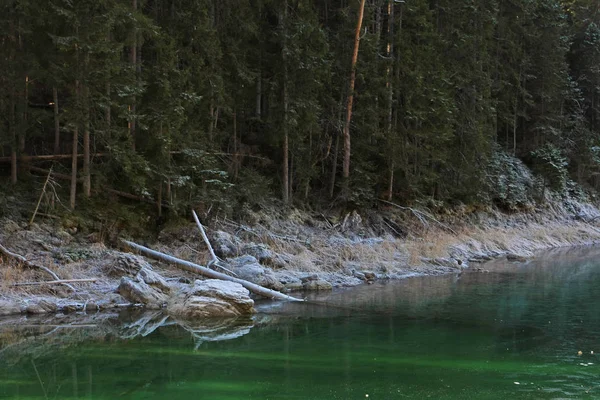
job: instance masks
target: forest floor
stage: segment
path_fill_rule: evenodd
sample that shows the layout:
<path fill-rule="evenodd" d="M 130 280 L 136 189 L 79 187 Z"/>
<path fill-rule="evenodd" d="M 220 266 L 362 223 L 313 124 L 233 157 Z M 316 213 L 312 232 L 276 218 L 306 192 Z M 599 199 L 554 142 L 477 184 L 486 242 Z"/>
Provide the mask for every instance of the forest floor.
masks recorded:
<path fill-rule="evenodd" d="M 458 273 L 466 268 L 486 272 L 483 262 L 492 259 L 505 258 L 511 262 L 522 262 L 541 250 L 567 246 L 588 245 L 600 242 L 600 210 L 590 204 L 560 201 L 527 212 L 505 213 L 493 209 L 481 210 L 456 209 L 451 212 L 433 214 L 422 210 L 403 208 L 388 204 L 376 211 L 330 215 L 292 210 L 284 212 L 276 208 L 265 208 L 248 216 L 244 223 L 215 218 L 208 227 L 209 238 L 218 256 L 224 260 L 229 269 L 256 283 L 302 297 L 301 290 L 328 290 L 332 288 L 414 276 Z M 133 306 L 118 294 L 119 278 L 110 273 L 129 250 L 105 244 L 99 232 L 80 229 L 67 219 L 32 224 L 5 218 L 0 221 L 0 243 L 12 252 L 23 256 L 31 263 L 49 268 L 61 279 L 97 279 L 93 282 L 72 283 L 70 288 L 65 285 L 15 285 L 21 283 L 51 280 L 49 273 L 37 268 L 27 268 L 4 255 L 0 260 L 0 315 L 19 314 L 63 313 L 121 308 Z M 143 240 L 143 245 L 203 265 L 211 258 L 195 224 L 191 222 L 165 228 L 151 240 Z M 169 280 L 189 282 L 198 277 L 175 267 L 152 261 L 154 269 Z"/>

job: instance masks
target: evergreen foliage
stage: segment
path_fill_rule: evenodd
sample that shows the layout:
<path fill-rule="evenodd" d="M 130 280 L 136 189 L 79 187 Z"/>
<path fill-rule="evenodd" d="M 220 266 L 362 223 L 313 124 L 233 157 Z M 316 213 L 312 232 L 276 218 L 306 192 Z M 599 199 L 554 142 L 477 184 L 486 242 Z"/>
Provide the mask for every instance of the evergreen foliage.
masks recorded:
<path fill-rule="evenodd" d="M 177 211 L 192 206 L 216 204 L 231 211 L 240 203 L 254 204 L 283 192 L 287 201 L 313 205 L 335 201 L 341 189 L 342 133 L 358 1 L 262 0 L 9 0 L 0 4 L 0 143 L 3 175 L 14 182 L 26 177 L 25 155 L 71 154 L 75 142 L 82 157 L 76 175 L 84 181 L 90 176 L 93 194 L 109 188 L 134 194 Z M 511 209 L 525 205 L 532 200 L 532 180 L 524 176 L 522 160 L 543 178 L 543 185 L 562 193 L 574 182 L 592 189 L 600 189 L 600 16 L 597 2 L 588 0 L 433 1 L 421 0 L 370 0 L 366 4 L 356 74 L 351 131 L 352 146 L 349 196 L 342 200 L 365 207 L 382 198 L 406 202 L 427 198 L 443 202 L 494 202 Z M 63 159 L 57 169 L 68 174 L 71 163 Z"/>

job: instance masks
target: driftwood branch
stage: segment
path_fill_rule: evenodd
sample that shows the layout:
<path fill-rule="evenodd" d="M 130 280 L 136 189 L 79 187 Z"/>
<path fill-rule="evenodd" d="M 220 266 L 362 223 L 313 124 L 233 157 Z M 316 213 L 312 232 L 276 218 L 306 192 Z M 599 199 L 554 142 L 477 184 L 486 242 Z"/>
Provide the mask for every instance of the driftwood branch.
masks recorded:
<path fill-rule="evenodd" d="M 289 296 L 274 290 L 268 289 L 248 281 L 221 273 L 191 262 L 187 261 L 159 252 L 148 248 L 127 240 L 122 240 L 122 242 L 146 255 L 165 262 L 178 265 L 182 269 L 214 279 L 220 279 L 235 282 L 240 284 L 250 291 L 261 296 L 272 299 L 277 299 L 289 301 L 303 301 L 305 300 Z"/>
<path fill-rule="evenodd" d="M 235 277 L 237 277 L 237 274 L 221 265 L 221 263 L 216 263 L 212 261 L 211 260 L 207 266 L 208 268 L 212 267 L 212 265 L 213 265 Z M 203 254 L 201 253 L 190 246 L 186 244 L 183 245 L 193 252 L 199 254 Z M 178 278 L 173 278 L 176 279 L 180 279 Z"/>
<path fill-rule="evenodd" d="M 40 195 L 35 209 L 33 213 L 29 223 L 30 225 L 33 223 L 38 211 L 43 197 L 46 191 L 46 188 L 51 176 L 53 168 L 53 166 L 52 165 L 48 173 Z"/>
<path fill-rule="evenodd" d="M 64 180 L 71 180 L 71 176 L 64 174 L 58 173 L 54 171 L 50 174 L 56 178 Z M 28 167 L 30 171 L 37 172 L 45 174 L 49 174 L 51 172 L 48 170 L 43 168 L 32 166 Z M 80 179 L 79 177 L 78 182 L 82 182 L 82 181 L 81 177 Z"/>
<path fill-rule="evenodd" d="M 200 231 L 204 241 L 206 244 L 208 248 L 214 263 L 218 263 L 219 260 L 214 251 L 210 242 L 202 225 L 199 220 L 198 216 L 194 210 L 192 210 L 192 213 L 195 221 Z"/>
<path fill-rule="evenodd" d="M 310 243 L 309 239 L 303 240 L 298 238 L 287 236 L 278 235 L 271 232 L 263 226 L 259 224 L 258 225 L 262 230 L 258 232 L 251 228 L 247 226 L 225 219 L 223 222 L 228 225 L 237 229 L 237 231 L 242 231 L 253 235 L 260 239 L 265 235 L 273 239 L 277 239 L 294 242 L 301 243 L 305 245 L 311 244 Z"/>
<path fill-rule="evenodd" d="M 116 190 L 105 186 L 103 186 L 102 189 L 104 191 L 121 197 L 146 203 L 154 205 L 156 202 L 155 200 L 134 194 Z M 35 172 L 46 174 L 50 174 L 55 178 L 69 181 L 71 180 L 71 176 L 64 174 L 59 173 L 52 171 L 52 172 L 46 169 L 33 166 L 29 166 L 29 170 Z M 165 208 L 170 208 L 170 206 L 164 202 L 160 205 Z M 83 182 L 83 178 L 78 178 L 76 182 Z"/>
<path fill-rule="evenodd" d="M 45 285 L 49 285 L 69 283 L 77 283 L 90 282 L 94 282 L 98 280 L 98 278 L 87 278 L 85 279 L 69 279 L 49 281 L 24 282 L 20 283 L 15 283 L 11 285 L 14 286 L 30 286 Z"/>
<path fill-rule="evenodd" d="M 5 247 L 0 243 L 0 253 L 1 253 L 8 257 L 16 260 L 20 263 L 30 268 L 35 269 L 39 269 L 45 272 L 51 276 L 55 281 L 59 281 L 62 279 L 59 276 L 48 268 L 40 265 L 35 264 L 29 261 L 24 257 L 18 254 L 12 252 Z M 67 283 L 60 283 L 67 287 L 77 294 L 77 290 L 74 287 Z"/>
<path fill-rule="evenodd" d="M 199 220 L 198 216 L 194 210 L 192 210 L 193 216 L 198 227 L 202 235 L 204 241 L 208 248 L 211 255 L 212 259 L 208 264 L 207 267 L 212 267 L 213 265 L 218 268 L 236 277 L 237 277 L 237 274 L 221 265 L 220 260 L 216 255 L 210 242 L 202 225 Z"/>
<path fill-rule="evenodd" d="M 441 222 L 434 217 L 430 214 L 410 207 L 405 207 L 389 201 L 381 199 L 378 200 L 381 202 L 390 205 L 403 210 L 408 210 L 426 227 L 428 227 L 427 219 L 431 220 L 439 225 L 439 226 L 455 235 L 459 235 L 454 230 L 447 225 Z"/>

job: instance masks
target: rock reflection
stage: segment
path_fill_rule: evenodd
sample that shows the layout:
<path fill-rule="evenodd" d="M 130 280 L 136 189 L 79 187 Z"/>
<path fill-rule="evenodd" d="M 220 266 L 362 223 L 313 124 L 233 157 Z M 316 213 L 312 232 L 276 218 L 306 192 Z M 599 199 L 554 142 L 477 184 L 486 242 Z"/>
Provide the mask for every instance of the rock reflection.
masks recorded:
<path fill-rule="evenodd" d="M 17 316 L 0 319 L 0 359 L 7 363 L 20 363 L 25 358 L 35 358 L 73 346 L 83 342 L 112 342 L 146 337 L 160 330 L 172 327 L 177 331 L 176 335 L 191 334 L 194 344 L 194 348 L 198 348 L 203 342 L 235 339 L 248 334 L 254 325 L 253 319 L 244 317 L 212 318 L 195 321 L 177 320 L 159 311 L 124 311 L 120 313 L 100 313 L 92 315 L 80 314 L 72 314 L 56 316 Z"/>

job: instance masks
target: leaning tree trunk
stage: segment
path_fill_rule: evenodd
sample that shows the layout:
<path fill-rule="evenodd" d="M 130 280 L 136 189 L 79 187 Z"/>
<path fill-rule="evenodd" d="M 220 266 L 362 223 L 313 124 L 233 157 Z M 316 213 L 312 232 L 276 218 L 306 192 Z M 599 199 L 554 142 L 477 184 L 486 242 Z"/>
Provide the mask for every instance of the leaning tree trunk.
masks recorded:
<path fill-rule="evenodd" d="M 364 13 L 365 0 L 361 0 L 360 4 L 354 41 L 354 48 L 351 63 L 351 68 L 349 84 L 349 89 L 346 107 L 346 116 L 343 134 L 343 148 L 344 152 L 343 161 L 343 177 L 345 190 L 347 187 L 350 174 L 350 160 L 351 146 L 350 129 L 355 81 L 356 73 L 356 66 L 360 41 L 360 37 Z"/>

